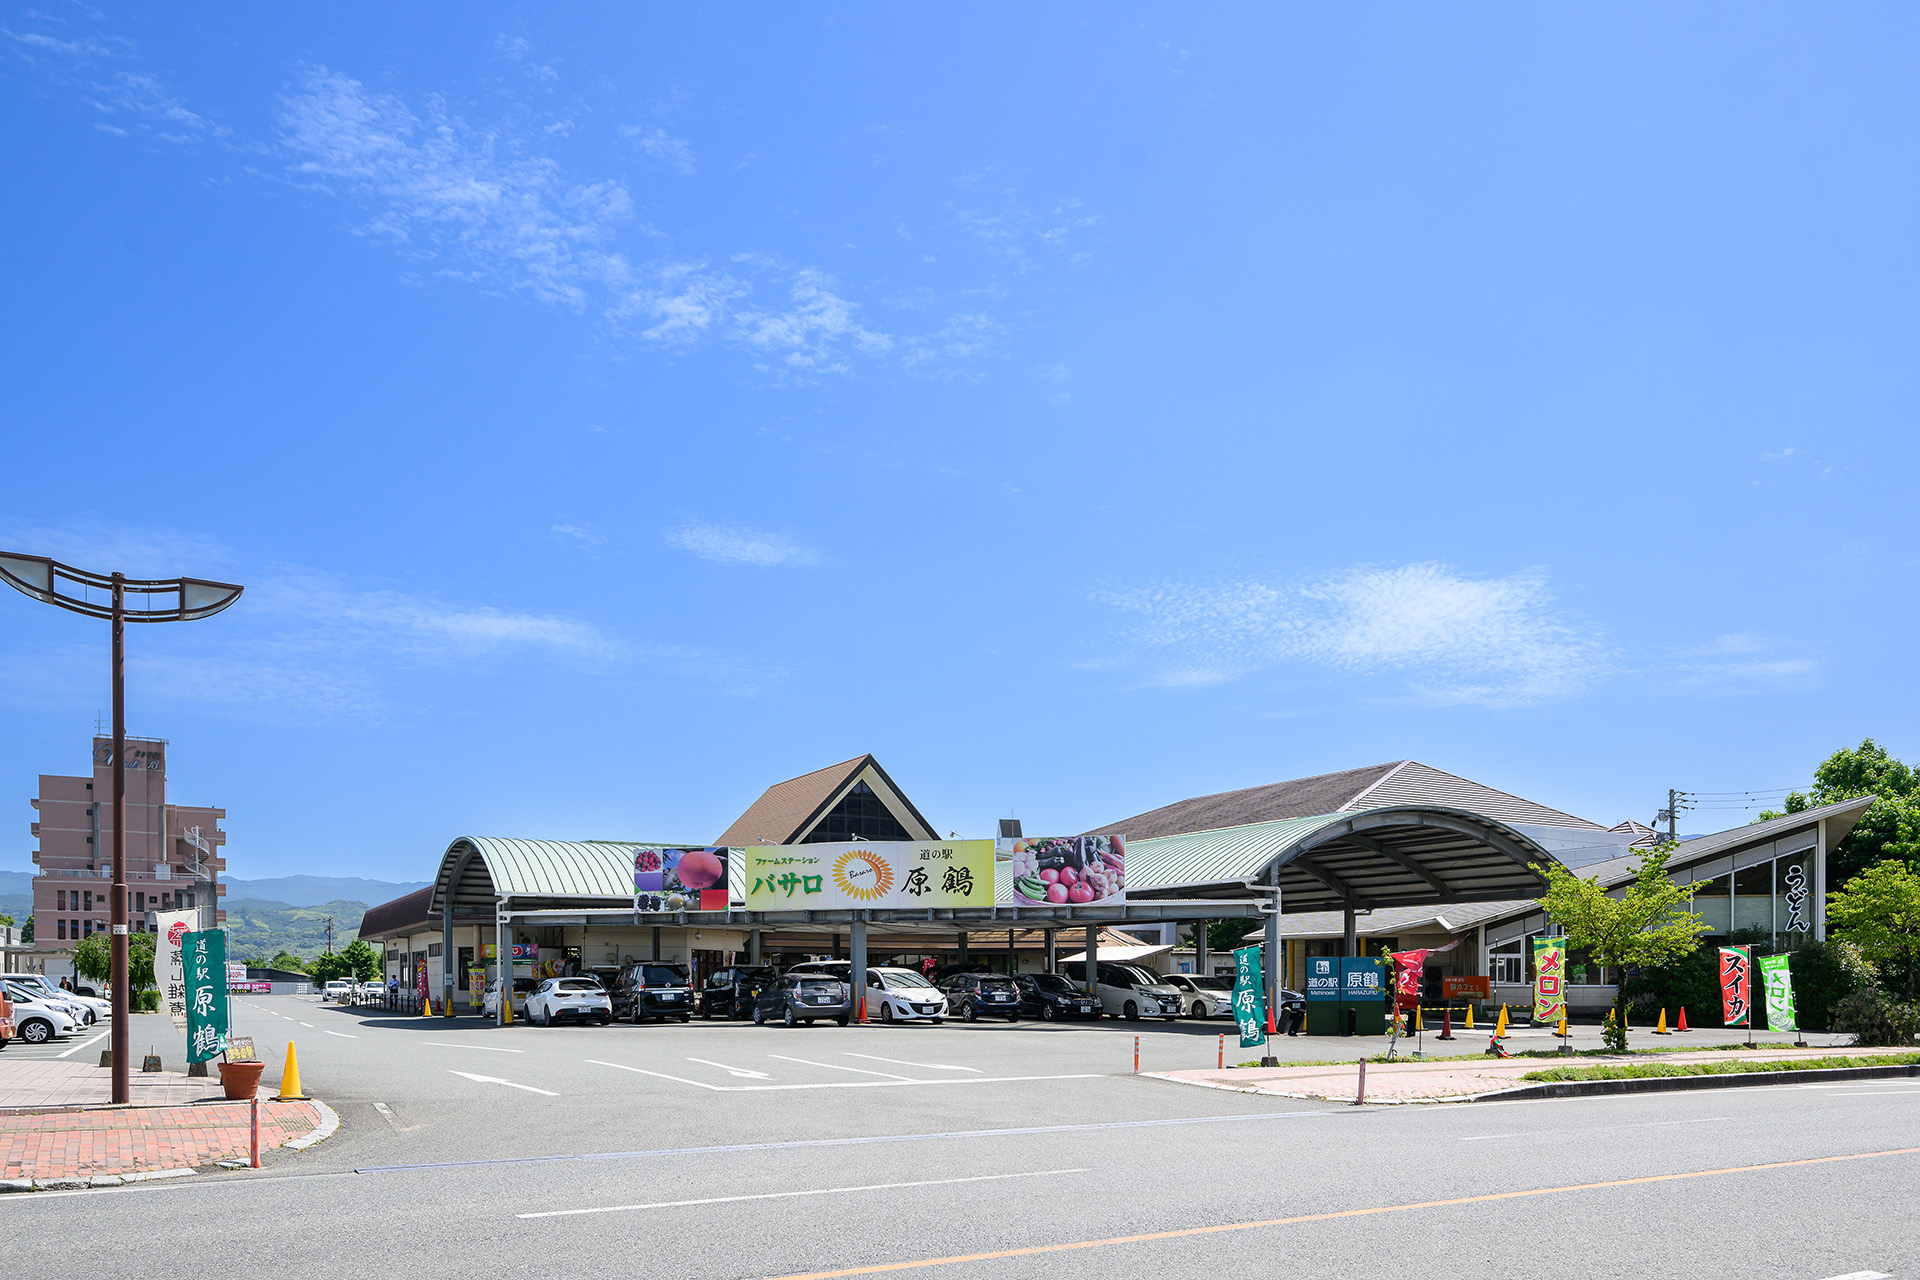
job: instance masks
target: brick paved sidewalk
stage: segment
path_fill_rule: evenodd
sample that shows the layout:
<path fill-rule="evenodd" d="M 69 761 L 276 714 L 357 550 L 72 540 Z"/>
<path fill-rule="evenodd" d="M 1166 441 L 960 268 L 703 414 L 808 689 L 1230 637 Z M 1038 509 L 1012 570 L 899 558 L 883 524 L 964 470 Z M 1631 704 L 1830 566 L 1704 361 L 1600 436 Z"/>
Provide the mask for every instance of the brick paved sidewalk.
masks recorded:
<path fill-rule="evenodd" d="M 111 1097 L 111 1070 L 87 1063 L 46 1059 L 0 1062 L 0 1112 L 23 1108 L 109 1104 Z M 174 1072 L 134 1072 L 130 1076 L 133 1105 L 152 1106 L 185 1104 L 224 1096 L 217 1077 L 190 1077 Z"/>
<path fill-rule="evenodd" d="M 188 1106 L 116 1108 L 0 1116 L 0 1178 L 47 1180 L 195 1168 L 248 1156 L 250 1144 L 249 1104 L 242 1102 L 222 1102 Z M 323 1110 L 311 1102 L 261 1103 L 261 1148 L 263 1153 L 313 1133 L 322 1124 Z"/>
<path fill-rule="evenodd" d="M 1886 1054 L 1891 1050 L 1868 1048 L 1817 1048 L 1802 1050 L 1710 1051 L 1670 1053 L 1656 1056 L 1500 1059 L 1492 1058 L 1454 1058 L 1420 1062 L 1368 1063 L 1366 1081 L 1368 1102 L 1434 1102 L 1471 1097 L 1525 1086 L 1524 1074 L 1560 1065 L 1583 1066 L 1632 1062 L 1687 1063 L 1726 1060 L 1757 1062 L 1792 1058 Z M 1181 1071 L 1146 1073 L 1161 1079 L 1262 1095 L 1347 1102 L 1355 1100 L 1358 1075 L 1356 1062 L 1340 1065 Z"/>

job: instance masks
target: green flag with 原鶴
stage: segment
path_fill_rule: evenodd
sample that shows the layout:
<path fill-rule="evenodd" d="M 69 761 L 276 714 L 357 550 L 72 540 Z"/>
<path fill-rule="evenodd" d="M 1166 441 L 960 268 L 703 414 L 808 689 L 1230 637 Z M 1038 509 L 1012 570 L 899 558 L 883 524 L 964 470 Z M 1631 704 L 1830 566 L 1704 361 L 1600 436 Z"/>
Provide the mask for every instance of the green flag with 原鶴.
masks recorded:
<path fill-rule="evenodd" d="M 1240 1045 L 1244 1048 L 1257 1046 L 1265 1042 L 1266 1014 L 1266 996 L 1260 947 L 1249 947 L 1234 951 L 1235 976 L 1233 991 L 1233 1013 L 1240 1032 Z"/>
<path fill-rule="evenodd" d="M 1759 958 L 1758 963 L 1764 983 L 1764 996 L 1769 1030 L 1797 1030 L 1795 1009 L 1788 955 L 1773 955 Z"/>
<path fill-rule="evenodd" d="M 229 1027 L 225 930 L 213 929 L 185 933 L 181 943 L 181 957 L 184 981 L 190 1062 L 207 1062 L 225 1051 Z"/>

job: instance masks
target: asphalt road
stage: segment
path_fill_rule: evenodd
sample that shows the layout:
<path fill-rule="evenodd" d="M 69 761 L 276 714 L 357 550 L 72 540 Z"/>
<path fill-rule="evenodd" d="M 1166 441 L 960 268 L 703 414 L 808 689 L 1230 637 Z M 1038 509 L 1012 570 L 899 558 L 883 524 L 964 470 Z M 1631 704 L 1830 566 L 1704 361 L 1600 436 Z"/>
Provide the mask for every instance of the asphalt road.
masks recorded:
<path fill-rule="evenodd" d="M 264 1170 L 107 1191 L 0 1197 L 11 1274 L 95 1276 L 101 1258 L 74 1240 L 147 1242 L 113 1251 L 115 1269 L 138 1275 L 243 1269 L 313 1277 L 400 1266 L 422 1276 L 767 1277 L 861 1274 L 945 1277 L 1103 1277 L 1167 1272 L 1361 1277 L 1540 1271 L 1562 1276 L 1827 1277 L 1863 1272 L 1920 1276 L 1920 1088 L 1908 1081 L 1832 1087 L 1789 1086 L 1552 1102 L 1363 1108 L 1262 1099 L 1132 1076 L 1132 1035 L 1141 1034 L 1145 1069 L 1213 1065 L 1219 1028 L 1119 1024 L 765 1029 L 738 1023 L 552 1029 L 374 1016 L 298 998 L 245 997 L 235 1019 L 277 1069 L 288 1036 L 297 1038 L 306 1087 L 341 1113 L 341 1132 L 304 1155 L 276 1154 Z"/>

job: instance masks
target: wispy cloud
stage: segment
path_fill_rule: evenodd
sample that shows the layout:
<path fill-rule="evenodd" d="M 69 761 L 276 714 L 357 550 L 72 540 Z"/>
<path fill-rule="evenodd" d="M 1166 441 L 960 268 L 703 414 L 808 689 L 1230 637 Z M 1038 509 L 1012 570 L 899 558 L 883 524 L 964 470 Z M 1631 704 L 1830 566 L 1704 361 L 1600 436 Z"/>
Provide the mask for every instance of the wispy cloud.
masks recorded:
<path fill-rule="evenodd" d="M 430 100 L 424 120 L 394 96 L 371 92 L 357 80 L 322 67 L 310 70 L 297 90 L 283 97 L 278 118 L 281 145 L 291 154 L 296 180 L 360 204 L 367 214 L 353 229 L 397 244 L 406 256 L 447 275 L 580 308 L 588 302 L 588 289 L 626 273 L 625 260 L 607 247 L 617 227 L 631 216 L 631 197 L 619 182 L 570 183 L 551 158 L 527 153 L 517 140 L 468 123 L 439 100 Z"/>
<path fill-rule="evenodd" d="M 691 143 L 684 139 L 674 137 L 658 126 L 624 125 L 618 131 L 621 137 L 629 141 L 644 154 L 663 163 L 681 176 L 689 176 L 696 172 L 696 163 Z"/>
<path fill-rule="evenodd" d="M 1220 685 L 1262 670 L 1293 664 L 1381 680 L 1380 695 L 1440 703 L 1516 706 L 1567 698 L 1586 690 L 1612 667 L 1612 655 L 1593 630 L 1557 607 L 1543 575 L 1532 571 L 1496 578 L 1472 578 L 1440 564 L 1424 563 L 1392 568 L 1362 567 L 1314 579 L 1166 584 L 1100 593 L 1097 598 L 1138 620 L 1122 653 L 1090 665 L 1136 670 L 1150 683 L 1173 688 Z"/>
<path fill-rule="evenodd" d="M 598 531 L 596 527 L 567 524 L 557 524 L 550 527 L 550 532 L 573 543 L 586 550 L 594 550 L 606 544 L 607 538 Z"/>
<path fill-rule="evenodd" d="M 1783 643 L 1750 632 L 1724 634 L 1705 644 L 1683 650 L 1671 660 L 1655 664 L 1651 673 L 1656 685 L 1664 685 L 1667 692 L 1725 696 L 1738 696 L 1816 687 L 1823 667 L 1818 660 L 1790 651 Z"/>
<path fill-rule="evenodd" d="M 184 100 L 154 75 L 129 65 L 138 53 L 132 41 L 110 36 L 76 31 L 63 19 L 30 9 L 21 15 L 52 30 L 18 30 L 0 24 L 0 37 L 21 61 L 71 87 L 97 116 L 96 128 L 123 136 L 135 134 L 176 144 L 230 139 L 232 130 L 187 106 Z"/>
<path fill-rule="evenodd" d="M 822 558 L 819 552 L 784 535 L 741 527 L 689 522 L 663 534 L 666 544 L 716 562 L 761 568 L 782 567 L 808 567 L 819 564 Z"/>

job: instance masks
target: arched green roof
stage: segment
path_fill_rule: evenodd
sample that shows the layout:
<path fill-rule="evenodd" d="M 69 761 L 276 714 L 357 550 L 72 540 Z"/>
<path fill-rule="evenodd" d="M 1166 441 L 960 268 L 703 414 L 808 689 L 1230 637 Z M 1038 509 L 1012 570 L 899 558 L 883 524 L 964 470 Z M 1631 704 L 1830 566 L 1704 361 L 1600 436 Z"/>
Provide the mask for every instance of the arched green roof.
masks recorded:
<path fill-rule="evenodd" d="M 451 894 L 457 913 L 490 912 L 499 898 L 597 898 L 631 900 L 633 893 L 633 861 L 636 850 L 669 846 L 607 841 L 571 842 L 485 837 L 460 837 L 451 842 L 444 854 L 434 884 L 430 910 L 442 913 Z"/>

